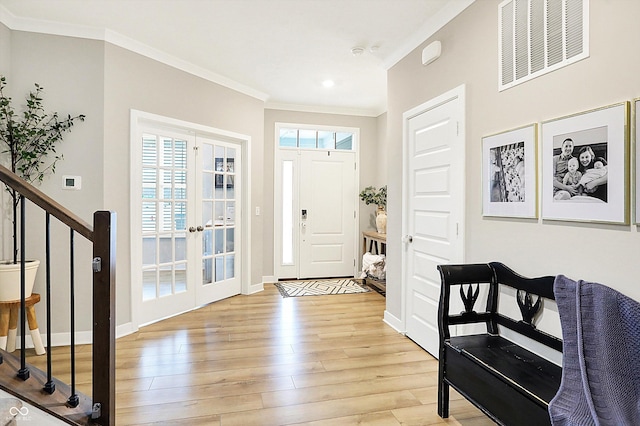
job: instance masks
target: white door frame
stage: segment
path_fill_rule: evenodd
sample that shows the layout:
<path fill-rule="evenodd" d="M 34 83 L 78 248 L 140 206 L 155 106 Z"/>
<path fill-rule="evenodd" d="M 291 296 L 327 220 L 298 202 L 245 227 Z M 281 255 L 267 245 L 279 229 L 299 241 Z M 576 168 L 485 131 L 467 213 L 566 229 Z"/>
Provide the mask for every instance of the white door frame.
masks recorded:
<path fill-rule="evenodd" d="M 402 122 L 403 130 L 403 145 L 402 206 L 403 216 L 402 220 L 401 267 L 402 271 L 401 282 L 401 314 L 400 318 L 403 332 L 407 331 L 407 309 L 406 305 L 407 301 L 407 245 L 405 238 L 409 232 L 408 225 L 410 212 L 408 211 L 409 199 L 408 185 L 409 157 L 409 121 L 413 118 L 425 112 L 456 98 L 461 99 L 461 106 L 459 128 L 459 135 L 465 144 L 466 105 L 465 96 L 465 85 L 463 84 L 447 92 L 409 110 L 404 113 Z M 458 232 L 460 242 L 458 255 L 461 262 L 463 262 L 465 251 L 465 197 L 463 193 L 459 207 L 462 213 L 462 219 L 459 224 Z M 465 162 L 464 157 L 459 160 L 463 163 L 463 169 Z"/>
<path fill-rule="evenodd" d="M 280 276 L 281 267 L 278 263 L 281 258 L 282 248 L 282 234 L 278 235 L 278 231 L 281 231 L 281 225 L 278 221 L 282 214 L 282 188 L 277 186 L 281 181 L 277 174 L 282 172 L 279 169 L 283 151 L 298 152 L 306 149 L 302 148 L 282 148 L 279 146 L 280 128 L 299 129 L 305 129 L 321 131 L 350 132 L 354 134 L 353 147 L 352 151 L 355 153 L 355 186 L 356 190 L 354 194 L 355 202 L 355 216 L 356 220 L 353 238 L 354 238 L 354 257 L 358 257 L 358 253 L 360 231 L 358 223 L 359 213 L 359 196 L 357 188 L 359 188 L 360 168 L 359 142 L 360 134 L 360 128 L 340 126 L 276 122 L 274 130 L 274 179 L 273 183 L 274 187 L 273 196 L 274 204 L 273 227 L 274 231 L 273 240 L 273 265 L 274 279 L 285 278 Z M 299 230 L 300 224 L 298 215 L 294 215 L 293 219 L 294 223 L 294 228 Z M 359 262 L 356 260 L 353 270 L 354 276 L 358 273 Z M 300 183 L 296 181 L 294 191 L 298 191 Z M 295 271 L 299 271 L 299 261 L 296 260 Z M 294 250 L 298 250 L 297 241 L 294 245 Z M 294 176 L 298 172 L 294 171 Z"/>
<path fill-rule="evenodd" d="M 130 209 L 129 213 L 130 231 L 130 251 L 131 257 L 129 283 L 142 282 L 141 272 L 135 268 L 143 263 L 134 249 L 134 237 L 140 233 L 136 226 L 139 214 L 140 198 L 135 196 L 140 194 L 141 182 L 140 164 L 134 160 L 140 156 L 137 150 L 137 137 L 139 126 L 146 124 L 175 130 L 239 144 L 242 155 L 242 160 L 246 166 L 242 168 L 242 196 L 241 225 L 243 229 L 241 243 L 241 269 L 242 279 L 241 290 L 242 294 L 249 294 L 255 291 L 251 284 L 251 207 L 251 140 L 250 136 L 159 115 L 142 111 L 131 109 L 130 114 Z M 140 323 L 139 313 L 142 300 L 142 286 L 136 286 L 130 285 L 132 331 L 138 330 Z"/>

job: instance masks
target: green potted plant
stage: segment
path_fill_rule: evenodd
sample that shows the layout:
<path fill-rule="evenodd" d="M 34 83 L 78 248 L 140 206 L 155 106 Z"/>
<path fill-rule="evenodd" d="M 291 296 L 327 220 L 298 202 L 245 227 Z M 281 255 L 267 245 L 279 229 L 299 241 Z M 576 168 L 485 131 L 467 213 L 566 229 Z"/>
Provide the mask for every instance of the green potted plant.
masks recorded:
<path fill-rule="evenodd" d="M 13 172 L 31 184 L 37 184 L 43 181 L 45 176 L 55 172 L 56 163 L 63 157 L 56 152 L 56 146 L 62 141 L 64 133 L 69 132 L 76 121 L 84 121 L 85 116 L 81 114 L 73 117 L 69 115 L 65 118 L 60 118 L 57 112 L 45 113 L 41 96 L 44 88 L 36 83 L 35 88 L 26 98 L 26 104 L 21 114 L 16 114 L 11 98 L 6 93 L 6 76 L 0 76 L 0 161 Z M 13 259 L 0 262 L 0 300 L 14 300 L 20 298 L 19 284 L 16 294 L 15 282 L 20 283 L 20 266 L 18 260 L 17 227 L 16 213 L 20 197 L 15 190 L 5 187 L 11 197 L 12 205 L 10 211 L 13 228 Z M 34 260 L 26 263 L 25 268 L 27 272 L 26 293 L 28 297 L 31 293 L 39 261 Z"/>
<path fill-rule="evenodd" d="M 366 205 L 375 204 L 377 205 L 377 209 L 375 221 L 376 223 L 377 232 L 381 234 L 386 234 L 386 230 L 387 216 L 386 212 L 387 196 L 387 186 L 385 185 L 378 189 L 373 186 L 369 186 L 362 190 L 359 195 L 361 200 L 365 202 Z"/>

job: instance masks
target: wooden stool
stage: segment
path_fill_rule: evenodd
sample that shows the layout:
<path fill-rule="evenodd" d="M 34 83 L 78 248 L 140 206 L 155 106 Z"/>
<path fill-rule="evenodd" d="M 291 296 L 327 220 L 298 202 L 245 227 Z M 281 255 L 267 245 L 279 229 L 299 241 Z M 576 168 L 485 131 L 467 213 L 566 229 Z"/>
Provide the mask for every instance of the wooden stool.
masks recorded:
<path fill-rule="evenodd" d="M 16 345 L 17 326 L 19 319 L 20 300 L 14 300 L 12 301 L 0 301 L 0 348 L 10 352 L 15 351 Z M 37 322 L 34 305 L 40 301 L 40 295 L 36 293 L 32 293 L 29 297 L 25 299 L 26 314 L 29 327 L 35 350 L 37 355 L 41 355 L 46 352 L 44 347 L 42 341 Z"/>

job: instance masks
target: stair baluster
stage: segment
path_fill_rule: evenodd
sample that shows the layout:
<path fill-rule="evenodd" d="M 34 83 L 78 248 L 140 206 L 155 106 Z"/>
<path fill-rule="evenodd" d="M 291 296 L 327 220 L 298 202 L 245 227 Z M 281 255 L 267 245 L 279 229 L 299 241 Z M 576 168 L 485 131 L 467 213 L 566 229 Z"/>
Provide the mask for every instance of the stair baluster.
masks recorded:
<path fill-rule="evenodd" d="M 25 264 L 26 260 L 25 252 L 26 242 L 26 204 L 24 195 L 21 195 L 19 200 L 20 206 L 20 256 L 21 260 L 20 279 L 21 290 L 20 309 L 21 350 L 21 367 L 16 375 L 23 380 L 27 380 L 30 376 L 29 370 L 26 366 L 26 333 L 27 327 L 25 326 L 26 320 L 26 307 L 25 303 L 26 295 L 26 268 Z"/>
<path fill-rule="evenodd" d="M 47 347 L 47 381 L 42 389 L 49 394 L 53 394 L 55 391 L 55 384 L 52 379 L 52 365 L 51 342 L 51 278 L 50 245 L 51 241 L 50 237 L 50 213 L 46 212 L 45 229 L 45 235 L 46 239 L 45 246 L 45 261 L 46 275 L 45 279 L 46 293 L 46 325 Z"/>

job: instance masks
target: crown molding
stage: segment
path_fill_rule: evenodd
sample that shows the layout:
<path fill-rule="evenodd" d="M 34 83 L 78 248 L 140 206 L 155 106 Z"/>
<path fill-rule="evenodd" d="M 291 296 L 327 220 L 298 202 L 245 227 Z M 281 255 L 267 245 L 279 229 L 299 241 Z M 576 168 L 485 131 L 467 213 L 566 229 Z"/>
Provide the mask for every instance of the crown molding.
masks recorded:
<path fill-rule="evenodd" d="M 383 60 L 383 66 L 388 70 L 418 47 L 442 28 L 469 6 L 477 0 L 450 0 L 445 7 L 430 19 L 423 24 L 419 30 L 408 39 L 403 45 L 390 55 Z"/>
<path fill-rule="evenodd" d="M 328 114 L 345 115 L 371 117 L 377 117 L 386 112 L 386 109 L 382 108 L 375 109 L 353 108 L 346 107 L 324 106 L 304 105 L 273 102 L 266 101 L 265 105 L 265 109 L 279 110 L 314 113 Z"/>
<path fill-rule="evenodd" d="M 149 58 L 241 93 L 265 102 L 268 98 L 267 94 L 221 75 L 210 71 L 191 63 L 132 39 L 111 30 L 88 26 L 64 24 L 56 22 L 17 17 L 9 12 L 4 6 L 0 5 L 0 21 L 11 30 L 88 39 L 106 42 Z"/>

